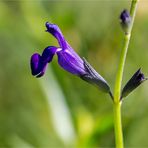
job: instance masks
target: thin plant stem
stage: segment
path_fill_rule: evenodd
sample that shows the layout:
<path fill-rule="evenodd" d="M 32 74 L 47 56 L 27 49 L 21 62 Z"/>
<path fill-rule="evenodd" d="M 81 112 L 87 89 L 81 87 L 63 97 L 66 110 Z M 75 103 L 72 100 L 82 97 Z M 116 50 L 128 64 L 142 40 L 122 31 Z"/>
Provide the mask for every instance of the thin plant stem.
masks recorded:
<path fill-rule="evenodd" d="M 132 30 L 135 17 L 137 6 L 138 0 L 132 0 L 131 5 L 130 11 L 131 19 L 131 25 L 128 31 L 128 32 L 125 33 L 124 37 L 123 48 L 122 48 L 118 66 L 116 78 L 114 92 L 114 122 L 115 134 L 116 148 L 122 148 L 124 147 L 123 140 L 122 124 L 121 117 L 121 104 L 122 102 L 120 101 L 121 87 L 123 74 L 125 62 L 126 61 L 126 57 L 130 40 L 131 36 L 131 32 Z"/>

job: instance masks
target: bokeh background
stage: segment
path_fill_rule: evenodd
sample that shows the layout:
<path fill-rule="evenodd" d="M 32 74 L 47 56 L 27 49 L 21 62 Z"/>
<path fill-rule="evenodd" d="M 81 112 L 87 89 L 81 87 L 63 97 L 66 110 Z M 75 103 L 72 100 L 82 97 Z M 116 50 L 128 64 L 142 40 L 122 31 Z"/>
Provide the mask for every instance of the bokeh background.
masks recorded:
<path fill-rule="evenodd" d="M 61 29 L 65 37 L 70 44 L 81 57 L 85 57 L 95 68 L 110 84 L 112 89 L 114 88 L 115 76 L 123 40 L 123 33 L 120 27 L 119 18 L 120 12 L 125 8 L 130 9 L 130 1 L 124 0 L 90 0 L 52 1 L 28 0 L 12 1 L 0 0 L 0 147 L 24 148 L 41 147 L 94 147 L 114 147 L 114 134 L 112 102 L 108 95 L 104 94 L 92 86 L 83 81 L 77 77 L 63 70 L 57 63 L 57 57 L 55 56 L 51 64 L 49 64 L 47 72 L 44 77 L 37 79 L 32 76 L 30 70 L 30 57 L 35 52 L 42 53 L 43 49 L 50 45 L 57 45 L 57 41 L 49 34 L 45 30 L 45 21 L 57 24 Z M 148 147 L 147 132 L 148 134 L 148 83 L 146 82 L 123 101 L 122 112 L 124 138 L 126 147 Z M 143 72 L 148 76 L 148 0 L 140 0 L 128 53 L 125 67 L 123 85 L 127 81 L 140 66 Z"/>

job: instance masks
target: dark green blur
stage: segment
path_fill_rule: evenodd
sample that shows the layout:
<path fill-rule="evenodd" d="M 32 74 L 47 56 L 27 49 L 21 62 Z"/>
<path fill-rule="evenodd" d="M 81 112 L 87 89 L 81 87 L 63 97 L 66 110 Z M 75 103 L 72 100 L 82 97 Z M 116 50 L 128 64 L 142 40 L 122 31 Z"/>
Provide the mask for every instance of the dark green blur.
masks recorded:
<path fill-rule="evenodd" d="M 45 30 L 45 21 L 57 24 L 61 29 L 68 42 L 81 57 L 85 57 L 90 64 L 109 82 L 113 91 L 114 88 L 115 76 L 123 40 L 123 32 L 120 26 L 119 17 L 122 10 L 126 8 L 129 9 L 130 3 L 122 0 L 101 0 L 59 1 L 44 1 L 28 0 L 14 1 L 0 0 L 0 147 L 20 148 L 45 147 L 81 147 L 85 148 L 100 147 L 114 147 L 114 132 L 112 102 L 108 95 L 101 92 L 94 87 L 81 80 L 81 79 L 63 70 L 57 63 L 57 57 L 55 56 L 52 62 L 48 65 L 48 70 L 44 77 L 38 79 L 32 76 L 29 63 L 31 55 L 35 52 L 42 53 L 43 49 L 50 45 L 57 45 L 57 41 L 49 34 Z M 135 91 L 123 100 L 122 113 L 124 138 L 126 147 L 148 147 L 147 132 L 148 134 L 148 83 L 146 82 Z M 125 67 L 123 84 L 125 84 L 140 66 L 145 76 L 148 76 L 148 6 L 148 2 L 141 0 L 136 17 L 130 44 Z M 64 129 L 64 133 L 60 134 L 61 129 Z"/>

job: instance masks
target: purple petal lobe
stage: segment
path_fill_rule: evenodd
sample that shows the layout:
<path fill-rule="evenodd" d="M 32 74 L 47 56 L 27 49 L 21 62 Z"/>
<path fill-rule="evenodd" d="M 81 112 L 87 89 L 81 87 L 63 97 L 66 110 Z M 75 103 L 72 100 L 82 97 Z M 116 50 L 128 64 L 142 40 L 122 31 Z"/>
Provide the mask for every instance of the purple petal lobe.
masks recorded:
<path fill-rule="evenodd" d="M 58 41 L 59 44 L 62 49 L 66 49 L 67 48 L 67 44 L 63 35 L 61 31 L 57 25 L 46 22 L 46 24 L 47 32 L 51 33 Z"/>
<path fill-rule="evenodd" d="M 32 75 L 33 75 L 39 78 L 40 77 L 44 75 L 46 68 L 48 64 L 48 63 L 52 61 L 53 57 L 57 51 L 58 50 L 59 50 L 61 49 L 53 46 L 49 46 L 45 48 L 42 54 L 42 56 L 41 56 L 37 53 L 33 54 L 31 58 L 30 65 L 31 63 L 31 69 Z"/>
<path fill-rule="evenodd" d="M 52 61 L 53 57 L 59 48 L 53 46 L 49 46 L 45 48 L 42 54 L 42 57 L 41 58 L 43 63 L 50 63 Z"/>
<path fill-rule="evenodd" d="M 39 72 L 40 67 L 41 57 L 38 53 L 36 53 L 31 56 L 31 61 L 30 62 L 32 75 L 37 75 Z"/>
<path fill-rule="evenodd" d="M 48 63 L 46 63 L 42 65 L 41 68 L 41 69 L 38 75 L 35 76 L 38 78 L 42 77 L 45 73 Z"/>

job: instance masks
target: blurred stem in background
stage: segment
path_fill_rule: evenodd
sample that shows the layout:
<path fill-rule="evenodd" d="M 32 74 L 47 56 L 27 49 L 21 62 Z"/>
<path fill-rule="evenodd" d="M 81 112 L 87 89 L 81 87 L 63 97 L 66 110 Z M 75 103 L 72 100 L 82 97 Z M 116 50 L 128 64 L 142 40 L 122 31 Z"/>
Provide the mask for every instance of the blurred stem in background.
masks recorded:
<path fill-rule="evenodd" d="M 49 72 L 48 70 L 48 75 L 46 75 L 46 79 L 41 80 L 41 85 L 45 95 L 46 95 L 48 106 L 49 104 L 49 114 L 51 111 L 52 116 L 52 120 L 54 128 L 58 134 L 59 138 L 63 141 L 66 146 L 71 146 L 71 144 L 74 144 L 76 140 L 76 133 L 74 127 L 72 123 L 72 120 L 68 106 L 65 100 L 65 97 L 63 93 L 60 88 L 60 87 L 53 74 L 51 68 Z M 50 86 L 49 84 L 50 81 Z"/>
<path fill-rule="evenodd" d="M 122 130 L 121 113 L 121 103 L 122 103 L 120 99 L 121 91 L 121 87 L 123 74 L 125 62 L 128 48 L 131 35 L 131 33 L 135 17 L 136 11 L 138 0 L 132 0 L 130 11 L 131 19 L 130 25 L 127 31 L 126 33 L 125 31 L 123 47 L 122 49 L 120 58 L 117 72 L 115 84 L 114 95 L 114 125 L 115 131 L 116 147 L 119 148 L 123 148 L 123 137 Z"/>

